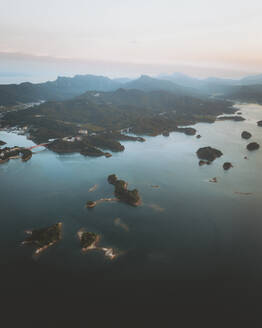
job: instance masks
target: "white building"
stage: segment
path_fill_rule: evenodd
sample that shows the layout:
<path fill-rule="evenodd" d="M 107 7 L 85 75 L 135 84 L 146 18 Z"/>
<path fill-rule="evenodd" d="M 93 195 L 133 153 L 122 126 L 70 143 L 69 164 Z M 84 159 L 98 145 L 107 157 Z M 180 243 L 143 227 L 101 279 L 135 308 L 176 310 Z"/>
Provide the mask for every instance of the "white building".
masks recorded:
<path fill-rule="evenodd" d="M 84 135 L 88 135 L 88 130 L 82 129 L 81 129 L 77 132 L 80 134 Z"/>

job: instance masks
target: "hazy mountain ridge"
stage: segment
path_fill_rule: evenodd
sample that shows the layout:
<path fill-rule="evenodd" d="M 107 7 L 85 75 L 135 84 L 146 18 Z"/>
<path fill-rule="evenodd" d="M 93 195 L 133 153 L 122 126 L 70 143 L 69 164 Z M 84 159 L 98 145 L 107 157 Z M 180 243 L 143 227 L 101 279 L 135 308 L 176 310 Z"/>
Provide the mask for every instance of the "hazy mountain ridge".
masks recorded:
<path fill-rule="evenodd" d="M 77 75 L 73 77 L 59 77 L 54 81 L 50 81 L 43 83 L 34 84 L 34 83 L 27 82 L 19 84 L 4 85 L 0 85 L 0 105 L 14 105 L 20 102 L 24 103 L 42 100 L 64 100 L 72 98 L 85 92 L 88 90 L 99 90 L 107 91 L 114 90 L 120 87 L 122 84 L 112 80 L 107 77 L 91 75 Z"/>
<path fill-rule="evenodd" d="M 218 94 L 230 95 L 237 92 L 242 92 L 245 88 L 239 88 L 241 87 L 254 85 L 253 89 L 256 89 L 255 85 L 262 85 L 262 75 L 249 76 L 238 80 L 215 78 L 199 79 L 191 77 L 181 73 L 176 73 L 169 75 L 162 75 L 156 78 L 144 75 L 136 79 L 122 78 L 111 79 L 105 76 L 87 75 L 77 75 L 73 77 L 59 77 L 54 81 L 50 81 L 43 83 L 35 83 L 26 82 L 19 84 L 0 85 L 0 106 L 11 106 L 20 103 L 24 103 L 33 102 L 41 100 L 50 101 L 61 101 L 71 99 L 88 91 L 95 91 L 100 92 L 115 91 L 120 88 L 127 89 L 133 89 L 145 91 L 167 91 L 178 95 L 191 96 L 202 99 L 211 95 Z M 245 94 L 250 92 L 251 88 L 247 88 Z"/>
<path fill-rule="evenodd" d="M 258 84 L 256 85 L 237 86 L 230 89 L 227 94 L 227 98 L 232 99 L 237 101 L 250 102 L 258 103 L 262 104 L 262 84 Z"/>
<path fill-rule="evenodd" d="M 209 77 L 204 79 L 194 78 L 181 73 L 176 73 L 168 75 L 161 75 L 157 78 L 164 80 L 170 81 L 179 85 L 186 87 L 190 87 L 203 92 L 207 94 L 219 93 L 223 93 L 227 94 L 228 92 L 233 91 L 234 87 L 241 86 L 246 86 L 253 85 L 262 84 L 262 74 L 255 75 L 249 76 L 239 79 L 229 79 L 225 78 Z"/>

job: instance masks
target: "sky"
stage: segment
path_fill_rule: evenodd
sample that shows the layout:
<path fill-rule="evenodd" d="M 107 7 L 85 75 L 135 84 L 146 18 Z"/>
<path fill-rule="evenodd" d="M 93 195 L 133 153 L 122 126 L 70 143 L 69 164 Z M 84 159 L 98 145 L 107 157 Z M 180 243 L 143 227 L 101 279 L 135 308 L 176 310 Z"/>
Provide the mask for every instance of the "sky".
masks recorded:
<path fill-rule="evenodd" d="M 157 75 L 163 73 L 183 72 L 190 75 L 199 77 L 216 76 L 235 78 L 251 74 L 262 73 L 262 0 L 256 0 L 139 0 L 4 0 L 0 0 L 0 77 L 9 79 L 13 77 L 43 79 L 54 78 L 58 75 L 91 74 L 107 75 L 112 77 L 127 76 L 133 77 L 142 74 Z"/>

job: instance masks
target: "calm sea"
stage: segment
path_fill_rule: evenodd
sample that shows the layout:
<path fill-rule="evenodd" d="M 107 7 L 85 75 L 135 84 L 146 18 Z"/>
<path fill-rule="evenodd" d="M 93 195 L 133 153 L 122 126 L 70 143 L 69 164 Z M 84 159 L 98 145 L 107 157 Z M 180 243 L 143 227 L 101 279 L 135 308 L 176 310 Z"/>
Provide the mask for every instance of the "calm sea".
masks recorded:
<path fill-rule="evenodd" d="M 126 150 L 122 153 L 114 153 L 112 158 L 86 158 L 79 154 L 59 155 L 46 150 L 38 152 L 26 163 L 14 159 L 0 166 L 0 196 L 1 284 L 7 295 L 11 295 L 10 304 L 20 295 L 19 304 L 33 299 L 37 302 L 42 299 L 49 303 L 56 294 L 63 295 L 59 301 L 62 308 L 73 299 L 66 294 L 73 291 L 75 299 L 81 299 L 82 306 L 95 299 L 96 305 L 106 293 L 108 301 L 121 294 L 121 302 L 126 302 L 130 296 L 129 310 L 132 300 L 141 298 L 135 294 L 140 292 L 145 304 L 171 299 L 171 304 L 208 301 L 212 303 L 216 300 L 230 307 L 243 296 L 246 304 L 252 304 L 256 293 L 260 293 L 262 270 L 262 173 L 262 150 L 248 152 L 245 147 L 249 141 L 256 141 L 262 146 L 262 128 L 255 123 L 262 118 L 262 106 L 254 104 L 242 104 L 237 107 L 246 119 L 244 122 L 218 121 L 213 124 L 198 124 L 194 126 L 202 139 L 173 132 L 168 136 L 146 137 L 146 143 L 123 142 Z M 113 197 L 113 187 L 107 183 L 107 176 L 113 173 L 127 181 L 131 189 L 138 188 L 143 201 L 142 207 L 134 208 L 122 203 L 102 203 L 92 210 L 85 209 L 85 201 Z M 33 247 L 19 245 L 25 238 L 25 230 L 52 225 L 58 221 L 63 221 L 63 240 L 34 259 Z M 101 252 L 93 251 L 82 255 L 76 233 L 81 228 L 99 233 L 102 237 L 101 245 L 114 248 L 121 254 L 113 261 L 107 260 Z M 209 166 L 199 167 L 196 152 L 202 146 L 210 146 L 220 149 L 224 155 Z M 22 136 L 0 131 L 0 140 L 6 141 L 8 145 L 29 146 L 33 143 Z M 242 130 L 250 131 L 254 136 L 248 141 L 240 138 Z M 233 163 L 233 168 L 225 172 L 222 167 L 225 160 Z M 217 183 L 207 182 L 212 177 L 217 177 Z M 98 188 L 93 192 L 88 191 L 95 184 Z M 94 296 L 97 287 L 100 292 Z"/>

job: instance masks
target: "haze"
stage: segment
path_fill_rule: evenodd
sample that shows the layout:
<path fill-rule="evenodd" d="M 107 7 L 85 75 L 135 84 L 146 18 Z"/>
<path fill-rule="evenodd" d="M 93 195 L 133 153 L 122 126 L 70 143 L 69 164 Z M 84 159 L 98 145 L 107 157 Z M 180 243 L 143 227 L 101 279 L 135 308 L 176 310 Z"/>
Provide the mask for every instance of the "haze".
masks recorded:
<path fill-rule="evenodd" d="M 1 0 L 0 5 L 0 71 L 3 75 L 20 75 L 22 80 L 28 75 L 43 78 L 48 77 L 52 78 L 59 74 L 66 75 L 82 73 L 102 74 L 112 76 L 135 76 L 141 74 L 155 75 L 177 71 L 200 77 L 210 76 L 237 77 L 262 71 L 262 23 L 261 18 L 262 2 L 257 0 L 246 1 L 242 0 L 219 1 L 197 0 L 186 0 L 182 2 L 175 0 L 131 0 L 98 1 L 82 0 L 71 1 L 67 0 Z"/>

